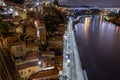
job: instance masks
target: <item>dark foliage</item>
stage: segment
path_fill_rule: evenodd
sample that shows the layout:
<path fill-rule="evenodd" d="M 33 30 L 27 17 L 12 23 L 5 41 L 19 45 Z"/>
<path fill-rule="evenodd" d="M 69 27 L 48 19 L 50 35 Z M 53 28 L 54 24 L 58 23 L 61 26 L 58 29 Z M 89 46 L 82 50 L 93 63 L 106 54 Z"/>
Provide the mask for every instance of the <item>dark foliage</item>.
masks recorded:
<path fill-rule="evenodd" d="M 24 2 L 24 0 L 14 0 L 13 2 L 17 4 L 23 4 Z"/>
<path fill-rule="evenodd" d="M 58 5 L 59 5 L 59 4 L 58 0 L 54 0 L 53 4 Z"/>
<path fill-rule="evenodd" d="M 46 26 L 47 32 L 53 33 L 53 32 L 57 30 L 57 28 L 58 24 L 63 23 L 67 22 L 66 21 L 66 16 L 59 11 L 54 8 L 51 8 L 51 12 L 48 14 L 43 17 L 45 18 L 43 18 Z"/>
<path fill-rule="evenodd" d="M 10 25 L 3 22 L 0 22 L 0 32 L 3 34 L 7 34 L 10 26 L 8 26 Z"/>

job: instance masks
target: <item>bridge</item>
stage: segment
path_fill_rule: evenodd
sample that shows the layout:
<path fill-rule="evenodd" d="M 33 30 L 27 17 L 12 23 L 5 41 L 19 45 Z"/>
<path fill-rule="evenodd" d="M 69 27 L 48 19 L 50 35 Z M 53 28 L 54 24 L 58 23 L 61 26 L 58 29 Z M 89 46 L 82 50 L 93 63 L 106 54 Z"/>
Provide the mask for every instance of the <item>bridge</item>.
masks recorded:
<path fill-rule="evenodd" d="M 120 10 L 120 8 L 90 8 L 92 7 L 88 8 L 84 8 L 81 7 L 77 8 L 67 8 L 73 12 L 80 11 L 81 10 L 85 10 L 98 9 L 104 11 L 116 12 L 117 14 Z"/>

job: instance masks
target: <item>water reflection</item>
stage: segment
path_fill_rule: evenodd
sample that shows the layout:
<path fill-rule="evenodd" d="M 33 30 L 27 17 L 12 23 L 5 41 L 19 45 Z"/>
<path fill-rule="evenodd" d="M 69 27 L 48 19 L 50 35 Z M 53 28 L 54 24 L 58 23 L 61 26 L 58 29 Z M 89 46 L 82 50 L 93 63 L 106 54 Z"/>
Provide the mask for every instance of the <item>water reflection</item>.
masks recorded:
<path fill-rule="evenodd" d="M 118 76 L 120 71 L 120 26 L 117 26 L 111 23 L 104 21 L 104 20 L 103 16 L 93 16 L 91 17 L 85 17 L 79 24 L 75 25 L 76 35 L 76 37 L 78 45 L 79 52 L 82 58 L 88 72 L 88 75 L 90 79 L 88 80 L 116 80 L 114 79 L 120 80 L 120 77 Z M 93 78 L 93 77 L 97 77 L 98 78 Z M 92 75 L 92 79 L 91 77 Z"/>
<path fill-rule="evenodd" d="M 85 20 L 84 28 L 84 32 L 85 40 L 89 39 L 88 38 L 90 25 L 91 23 L 91 17 L 86 17 Z"/>

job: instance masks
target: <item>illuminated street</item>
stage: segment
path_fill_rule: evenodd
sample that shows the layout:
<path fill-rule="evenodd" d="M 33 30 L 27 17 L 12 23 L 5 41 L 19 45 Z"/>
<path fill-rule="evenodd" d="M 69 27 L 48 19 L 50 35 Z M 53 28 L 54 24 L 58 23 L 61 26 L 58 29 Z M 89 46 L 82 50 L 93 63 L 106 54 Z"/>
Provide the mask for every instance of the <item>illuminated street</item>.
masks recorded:
<path fill-rule="evenodd" d="M 69 17 L 69 21 L 67 27 L 67 29 L 64 35 L 64 49 L 63 58 L 64 56 L 63 65 L 63 78 L 64 76 L 63 80 L 80 80 L 78 79 L 83 80 L 84 80 L 84 77 L 82 72 L 83 72 L 81 65 L 80 59 L 79 56 L 77 47 L 76 42 L 74 35 L 74 32 L 72 28 L 73 18 Z"/>
<path fill-rule="evenodd" d="M 120 12 L 120 0 L 107 0 L 109 1 L 101 0 L 91 0 L 93 1 L 87 0 L 50 0 L 0 0 L 0 80 L 120 80 L 119 74 L 120 70 Z"/>

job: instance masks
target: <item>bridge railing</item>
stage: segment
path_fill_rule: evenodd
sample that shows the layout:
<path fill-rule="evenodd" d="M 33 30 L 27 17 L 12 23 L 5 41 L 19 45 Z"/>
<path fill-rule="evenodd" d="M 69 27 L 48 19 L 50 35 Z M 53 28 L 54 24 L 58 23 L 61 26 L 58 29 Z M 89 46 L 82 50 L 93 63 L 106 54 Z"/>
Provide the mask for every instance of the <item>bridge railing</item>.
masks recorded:
<path fill-rule="evenodd" d="M 74 34 L 75 36 L 73 29 L 73 21 L 74 21 L 72 17 L 70 17 L 68 22 L 67 29 L 65 32 L 64 37 L 64 43 L 63 58 L 63 70 L 62 74 L 63 72 L 62 76 L 62 80 L 87 80 L 87 78 L 85 78 L 83 68 L 82 70 L 82 65 L 81 64 L 79 55 L 78 50 L 76 43 L 76 40 Z"/>

